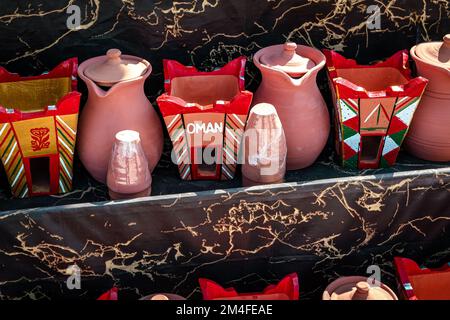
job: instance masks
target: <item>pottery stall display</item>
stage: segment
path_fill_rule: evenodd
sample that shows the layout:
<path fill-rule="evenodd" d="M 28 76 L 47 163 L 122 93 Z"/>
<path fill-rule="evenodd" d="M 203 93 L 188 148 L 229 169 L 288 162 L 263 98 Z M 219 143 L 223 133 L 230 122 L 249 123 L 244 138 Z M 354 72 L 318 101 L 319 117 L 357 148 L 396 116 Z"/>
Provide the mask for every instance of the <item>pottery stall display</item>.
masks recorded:
<path fill-rule="evenodd" d="M 368 278 L 359 276 L 352 276 L 348 277 L 342 277 L 332 282 L 325 290 L 322 297 L 323 300 L 399 300 L 395 294 L 389 287 L 382 283 L 376 282 L 372 284 L 368 282 Z"/>
<path fill-rule="evenodd" d="M 253 61 L 262 73 L 262 81 L 254 96 L 254 105 L 261 103 L 269 103 L 275 106 L 286 136 L 287 144 L 287 170 L 301 169 L 310 166 L 318 157 L 325 146 L 329 135 L 330 123 L 328 109 L 316 83 L 317 74 L 325 65 L 325 57 L 319 50 L 289 42 L 283 45 L 277 45 L 264 48 L 258 51 L 254 56 Z"/>
<path fill-rule="evenodd" d="M 106 56 L 96 57 L 83 62 L 80 66 L 78 72 L 80 77 L 86 84 L 89 92 L 88 99 L 80 116 L 78 150 L 79 156 L 82 162 L 91 175 L 99 182 L 105 183 L 112 145 L 116 133 L 123 130 L 133 130 L 139 132 L 143 149 L 148 161 L 150 173 L 152 172 L 161 157 L 163 145 L 163 135 L 161 123 L 156 112 L 147 98 L 144 91 L 144 82 L 151 75 L 152 67 L 148 61 L 138 57 L 127 55 L 122 55 L 118 49 L 109 49 Z"/>
<path fill-rule="evenodd" d="M 72 58 L 61 63 L 50 72 L 37 76 L 22 77 L 17 74 L 10 73 L 5 69 L 0 67 L 0 155 L 11 189 L 13 196 L 20 198 L 31 196 L 51 195 L 71 191 L 72 187 L 74 149 L 77 133 L 77 126 L 80 98 L 81 94 L 77 92 L 76 72 L 77 68 L 77 58 Z"/>
<path fill-rule="evenodd" d="M 173 145 L 172 156 L 172 161 L 178 165 L 180 175 L 183 180 L 228 180 L 234 178 L 239 155 L 240 146 L 253 94 L 244 90 L 245 85 L 244 80 L 246 59 L 242 57 L 230 62 L 221 69 L 210 72 L 202 72 L 193 67 L 188 67 L 172 60 L 164 60 L 165 87 L 166 93 L 158 97 L 157 101 L 169 133 Z"/>
<path fill-rule="evenodd" d="M 370 65 L 360 65 L 354 60 L 345 58 L 334 51 L 324 50 L 327 60 L 328 74 L 333 97 L 336 134 L 335 135 L 336 149 L 343 166 L 362 169 L 394 166 L 402 143 L 408 131 L 411 121 L 418 106 L 423 92 L 427 84 L 427 80 L 421 77 L 412 78 L 408 62 L 408 54 L 406 50 L 398 52 L 385 61 Z"/>
<path fill-rule="evenodd" d="M 242 176 L 243 186 L 251 186 L 261 184 L 279 183 L 283 182 L 286 169 L 286 160 L 287 150 L 286 141 L 283 128 L 281 122 L 273 105 L 265 103 L 260 103 L 252 108 L 249 115 L 246 129 L 244 134 L 242 150 L 243 150 Z"/>
<path fill-rule="evenodd" d="M 233 288 L 229 288 L 225 289 L 213 281 L 207 279 L 201 278 L 199 280 L 200 287 L 204 300 L 299 300 L 299 283 L 297 273 L 292 273 L 283 278 L 277 285 L 270 285 L 260 293 L 239 293 Z"/>
<path fill-rule="evenodd" d="M 412 300 L 450 300 L 450 263 L 436 269 L 423 268 L 419 267 L 415 261 L 405 258 L 395 257 L 394 262 L 399 283 L 400 290 L 405 299 Z"/>
<path fill-rule="evenodd" d="M 450 33 L 444 37 L 443 42 L 437 42 L 423 43 L 413 47 L 410 52 L 416 64 L 418 74 L 428 79 L 429 83 L 425 91 L 418 109 L 412 122 L 411 127 L 405 142 L 406 149 L 414 155 L 420 158 L 431 161 L 450 161 Z"/>
<path fill-rule="evenodd" d="M 112 149 L 111 158 L 108 168 L 107 177 L 107 185 L 109 189 L 109 194 L 112 200 L 127 199 L 150 196 L 151 191 L 151 185 L 152 179 L 147 160 L 141 145 L 140 136 L 138 132 L 130 130 L 119 131 L 115 136 L 115 142 Z"/>

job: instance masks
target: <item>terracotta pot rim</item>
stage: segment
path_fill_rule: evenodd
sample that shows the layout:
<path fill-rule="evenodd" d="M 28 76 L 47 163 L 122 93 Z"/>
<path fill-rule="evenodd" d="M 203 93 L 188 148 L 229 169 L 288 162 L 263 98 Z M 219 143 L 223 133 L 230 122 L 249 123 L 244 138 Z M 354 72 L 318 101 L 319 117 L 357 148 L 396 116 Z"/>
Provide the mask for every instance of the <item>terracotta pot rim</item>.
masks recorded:
<path fill-rule="evenodd" d="M 297 44 L 297 51 L 296 49 L 297 54 L 303 55 L 313 61 L 316 65 L 307 71 L 300 79 L 315 71 L 319 71 L 325 66 L 326 62 L 326 58 L 324 54 L 320 50 L 313 47 L 302 45 Z M 290 78 L 294 79 L 286 72 L 273 67 L 269 67 L 261 62 L 260 59 L 264 52 L 270 49 L 284 46 L 284 44 L 277 44 L 279 45 L 274 45 L 262 48 L 255 53 L 253 57 L 253 61 L 256 67 L 260 69 L 264 69 L 281 73 Z M 313 57 L 311 54 L 307 56 L 303 54 L 305 50 L 310 52 L 314 52 L 317 56 Z"/>
<path fill-rule="evenodd" d="M 122 84 L 137 81 L 135 80 L 143 79 L 147 78 L 153 71 L 153 67 L 151 63 L 147 60 L 136 56 L 128 55 L 122 55 L 123 58 L 128 59 L 134 59 L 139 60 L 147 66 L 147 68 L 143 74 L 139 76 L 125 80 L 113 83 L 111 83 L 111 87 L 112 87 L 118 84 Z M 88 67 L 95 62 L 100 61 L 105 59 L 105 56 L 97 56 L 84 61 L 79 65 L 77 70 L 79 77 L 85 81 L 87 79 L 97 84 L 94 80 L 90 78 L 84 73 L 87 67 Z"/>
<path fill-rule="evenodd" d="M 450 69 L 447 68 L 433 61 L 427 60 L 425 60 L 416 54 L 416 49 L 419 44 L 416 44 L 418 45 L 413 46 L 410 50 L 411 57 L 417 62 L 418 61 L 427 65 L 435 67 L 443 71 L 443 72 L 447 72 L 450 77 Z M 443 43 L 441 42 L 429 42 L 430 44 L 437 43 Z"/>

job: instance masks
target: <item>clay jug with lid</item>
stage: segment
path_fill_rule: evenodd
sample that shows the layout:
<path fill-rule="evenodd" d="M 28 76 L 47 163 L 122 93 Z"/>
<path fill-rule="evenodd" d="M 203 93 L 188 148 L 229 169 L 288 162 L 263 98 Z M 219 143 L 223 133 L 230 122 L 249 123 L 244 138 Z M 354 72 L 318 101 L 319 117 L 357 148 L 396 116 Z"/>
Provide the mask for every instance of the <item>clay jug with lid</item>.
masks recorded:
<path fill-rule="evenodd" d="M 86 83 L 89 92 L 88 99 L 80 116 L 78 142 L 77 147 L 80 159 L 88 171 L 98 181 L 105 184 L 109 160 L 116 133 L 123 130 L 133 130 L 139 133 L 143 150 L 148 162 L 150 173 L 155 168 L 162 154 L 163 142 L 163 135 L 161 123 L 157 114 L 144 92 L 144 82 L 151 75 L 152 67 L 148 61 L 138 57 L 127 55 L 122 55 L 118 49 L 110 49 L 105 56 L 101 56 L 90 59 L 82 63 L 78 70 L 79 77 Z"/>
<path fill-rule="evenodd" d="M 290 43 L 286 44 L 267 47 L 260 50 L 254 55 L 253 61 L 262 73 L 262 83 L 255 94 L 253 105 L 260 103 L 269 103 L 274 105 L 282 124 L 285 133 L 287 145 L 287 170 L 301 169 L 312 165 L 325 147 L 330 132 L 330 120 L 327 107 L 316 83 L 317 74 L 325 65 L 325 56 L 318 50 L 311 47 Z"/>
<path fill-rule="evenodd" d="M 450 33 L 444 37 L 443 42 L 432 42 L 419 44 L 411 49 L 411 55 L 416 64 L 418 74 L 428 79 L 429 83 L 424 93 L 419 106 L 416 111 L 408 134 L 405 143 L 407 150 L 414 155 L 420 158 L 432 161 L 450 161 Z"/>

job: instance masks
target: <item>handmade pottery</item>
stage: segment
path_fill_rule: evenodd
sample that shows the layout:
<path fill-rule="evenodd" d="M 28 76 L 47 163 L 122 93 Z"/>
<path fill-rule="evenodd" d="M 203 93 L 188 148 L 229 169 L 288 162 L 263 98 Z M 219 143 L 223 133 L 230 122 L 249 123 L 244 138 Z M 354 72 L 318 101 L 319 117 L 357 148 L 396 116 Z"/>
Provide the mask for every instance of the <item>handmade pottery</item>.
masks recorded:
<path fill-rule="evenodd" d="M 323 300 L 399 300 L 395 294 L 389 287 L 382 283 L 376 282 L 373 286 L 367 282 L 368 278 L 357 276 L 352 276 L 350 277 L 342 277 L 332 282 L 326 289 L 323 294 Z"/>
<path fill-rule="evenodd" d="M 318 50 L 310 47 L 298 45 L 294 43 L 285 43 L 287 44 L 267 47 L 260 50 L 254 55 L 253 61 L 262 73 L 262 82 L 255 95 L 253 104 L 264 103 L 269 103 L 275 106 L 286 136 L 287 146 L 287 169 L 292 170 L 304 168 L 310 166 L 318 157 L 326 144 L 330 128 L 329 114 L 324 100 L 316 83 L 317 74 L 325 65 L 325 56 Z"/>
<path fill-rule="evenodd" d="M 17 74 L 10 73 L 5 69 L 0 67 L 0 157 L 10 184 L 13 196 L 21 198 L 32 196 L 50 195 L 69 192 L 72 188 L 73 164 L 73 157 L 76 138 L 79 106 L 81 94 L 77 92 L 76 72 L 78 63 L 76 57 L 65 61 L 49 72 L 38 76 L 22 77 Z"/>
<path fill-rule="evenodd" d="M 259 293 L 239 293 L 233 288 L 224 288 L 215 282 L 207 279 L 201 278 L 199 280 L 200 287 L 204 300 L 299 300 L 299 283 L 297 273 L 292 273 L 283 278 L 278 284 L 270 285 L 261 292 Z"/>
<path fill-rule="evenodd" d="M 147 98 L 144 91 L 144 81 L 151 74 L 152 68 L 149 62 L 139 57 L 124 55 L 117 49 L 110 49 L 106 55 L 90 59 L 82 63 L 78 71 L 80 78 L 84 80 L 89 90 L 88 100 L 80 116 L 78 150 L 81 161 L 94 178 L 100 182 L 105 182 L 110 154 L 115 134 L 122 130 L 133 130 L 139 132 L 143 149 L 148 161 L 151 173 L 159 161 L 162 152 L 163 142 L 162 126 L 156 112 Z"/>
<path fill-rule="evenodd" d="M 178 301 L 185 300 L 187 299 L 183 297 L 175 294 L 161 293 L 157 293 L 159 294 L 153 294 L 142 298 L 139 300 L 158 301 L 168 301 L 173 300 Z"/>
<path fill-rule="evenodd" d="M 286 161 L 287 149 L 285 136 L 281 122 L 273 105 L 265 103 L 261 103 L 256 105 L 251 109 L 247 123 L 243 141 L 243 152 L 242 177 L 244 186 L 251 186 L 261 184 L 282 183 L 286 170 Z"/>
<path fill-rule="evenodd" d="M 359 65 L 355 60 L 347 59 L 335 52 L 328 50 L 324 50 L 327 60 L 328 74 L 334 103 L 335 141 L 337 153 L 343 166 L 361 169 L 387 167 L 395 164 L 400 148 L 408 130 L 423 92 L 427 84 L 427 80 L 421 77 L 412 78 L 408 62 L 408 54 L 406 50 L 398 52 L 385 61 L 370 65 Z"/>
<path fill-rule="evenodd" d="M 411 128 L 405 142 L 405 146 L 409 152 L 420 158 L 432 161 L 450 161 L 450 33 L 444 37 L 443 42 L 437 42 L 423 43 L 413 47 L 411 50 L 411 55 L 416 64 L 418 74 L 428 79 L 429 83 L 412 123 Z"/>
<path fill-rule="evenodd" d="M 212 72 L 201 72 L 193 67 L 187 67 L 175 61 L 169 60 L 164 60 L 165 85 L 166 93 L 158 97 L 157 101 L 173 144 L 172 159 L 178 166 L 181 178 L 185 180 L 225 180 L 234 179 L 242 137 L 245 128 L 248 112 L 252 99 L 252 93 L 244 90 L 245 58 L 241 57 L 232 61 L 220 69 Z"/>
<path fill-rule="evenodd" d="M 112 149 L 111 158 L 108 169 L 107 176 L 107 183 L 111 199 L 115 200 L 122 199 L 128 199 L 149 196 L 151 192 L 151 174 L 148 167 L 148 162 L 142 148 L 139 133 L 131 130 L 119 131 L 115 136 L 115 142 Z"/>
<path fill-rule="evenodd" d="M 450 300 L 450 263 L 446 264 L 440 268 L 435 269 L 423 268 L 419 267 L 415 261 L 405 258 L 395 257 L 394 262 L 398 279 L 399 280 L 400 290 L 405 298 L 409 300 Z"/>

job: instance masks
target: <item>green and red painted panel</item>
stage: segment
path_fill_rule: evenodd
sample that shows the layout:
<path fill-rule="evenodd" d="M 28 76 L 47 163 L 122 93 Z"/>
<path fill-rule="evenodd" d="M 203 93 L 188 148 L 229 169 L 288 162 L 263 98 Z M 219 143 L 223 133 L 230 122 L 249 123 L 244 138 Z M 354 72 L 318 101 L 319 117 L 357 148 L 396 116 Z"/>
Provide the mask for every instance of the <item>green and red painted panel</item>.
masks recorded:
<path fill-rule="evenodd" d="M 364 169 L 371 168 L 386 167 L 394 165 L 403 142 L 428 81 L 422 77 L 412 78 L 408 63 L 408 51 L 400 51 L 385 61 L 370 66 L 358 65 L 355 60 L 347 59 L 331 50 L 324 50 L 327 60 L 328 73 L 334 100 L 336 135 L 336 147 L 342 166 Z M 375 85 L 367 78 L 380 79 Z M 370 85 L 372 90 L 365 89 L 364 84 Z"/>

